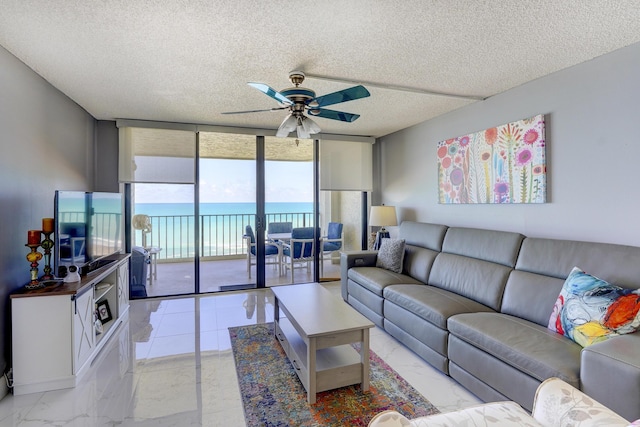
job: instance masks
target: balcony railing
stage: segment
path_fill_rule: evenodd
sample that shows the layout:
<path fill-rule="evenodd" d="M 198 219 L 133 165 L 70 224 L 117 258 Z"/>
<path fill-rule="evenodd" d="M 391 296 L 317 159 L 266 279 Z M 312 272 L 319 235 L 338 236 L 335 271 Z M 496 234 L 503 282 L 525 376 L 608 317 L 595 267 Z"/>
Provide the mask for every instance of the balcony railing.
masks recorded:
<path fill-rule="evenodd" d="M 200 257 L 232 257 L 246 254 L 247 248 L 243 238 L 246 226 L 250 225 L 255 233 L 255 214 L 220 214 L 218 215 L 200 215 L 200 233 L 201 237 L 200 250 Z M 164 216 L 151 216 L 152 231 L 147 237 L 147 245 L 163 248 L 158 255 L 158 259 L 175 260 L 193 258 L 195 254 L 195 217 L 191 215 L 168 215 Z M 313 213 L 307 212 L 298 212 L 296 213 L 274 213 L 266 214 L 266 223 L 275 222 L 292 222 L 293 227 L 304 227 L 312 224 Z M 140 242 L 142 237 L 136 236 L 136 241 Z M 132 230 L 139 235 L 139 231 Z"/>

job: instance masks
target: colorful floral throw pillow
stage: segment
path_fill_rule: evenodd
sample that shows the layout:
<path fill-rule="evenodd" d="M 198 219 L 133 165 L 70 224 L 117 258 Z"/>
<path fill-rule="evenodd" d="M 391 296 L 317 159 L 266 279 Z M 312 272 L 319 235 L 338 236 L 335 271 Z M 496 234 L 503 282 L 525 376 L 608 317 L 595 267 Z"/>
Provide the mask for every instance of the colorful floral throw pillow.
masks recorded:
<path fill-rule="evenodd" d="M 625 289 L 614 285 L 586 273 L 577 267 L 574 267 L 564 284 L 549 320 L 548 328 L 569 338 L 584 347 L 607 339 L 613 336 L 635 332 L 640 326 L 640 290 Z"/>

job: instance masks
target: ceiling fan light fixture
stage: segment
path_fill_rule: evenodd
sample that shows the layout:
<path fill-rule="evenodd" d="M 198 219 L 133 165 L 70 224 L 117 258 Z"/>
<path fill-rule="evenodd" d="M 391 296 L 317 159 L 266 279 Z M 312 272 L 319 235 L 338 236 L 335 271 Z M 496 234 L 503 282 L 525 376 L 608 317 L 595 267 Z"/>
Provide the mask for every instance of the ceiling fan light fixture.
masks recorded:
<path fill-rule="evenodd" d="M 302 126 L 304 130 L 310 134 L 316 134 L 320 132 L 321 128 L 311 119 L 307 117 L 303 117 L 302 122 Z"/>
<path fill-rule="evenodd" d="M 287 137 L 289 133 L 295 130 L 298 125 L 297 118 L 290 113 L 283 121 L 278 130 L 276 134 L 277 137 Z"/>
<path fill-rule="evenodd" d="M 298 126 L 297 129 L 297 137 L 301 139 L 309 139 L 311 135 L 311 134 L 304 129 L 303 126 Z"/>

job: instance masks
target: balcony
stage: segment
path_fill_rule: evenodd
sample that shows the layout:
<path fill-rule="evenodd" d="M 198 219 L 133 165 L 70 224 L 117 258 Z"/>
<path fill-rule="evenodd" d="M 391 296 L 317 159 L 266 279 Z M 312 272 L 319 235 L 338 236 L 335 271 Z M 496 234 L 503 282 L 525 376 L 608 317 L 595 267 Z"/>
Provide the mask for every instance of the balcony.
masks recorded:
<path fill-rule="evenodd" d="M 223 214 L 219 215 L 201 215 L 198 225 L 200 229 L 201 243 L 199 248 L 200 258 L 200 293 L 216 292 L 245 285 L 250 286 L 256 284 L 256 267 L 251 265 L 251 279 L 247 271 L 247 249 L 244 237 L 246 225 L 250 225 L 255 231 L 255 216 L 251 214 Z M 152 231 L 146 236 L 147 247 L 162 248 L 155 256 L 149 272 L 150 278 L 147 284 L 147 293 L 149 297 L 165 295 L 189 294 L 195 292 L 195 217 L 191 215 L 167 215 L 163 216 L 151 216 Z M 312 212 L 300 212 L 298 213 L 275 213 L 267 214 L 267 222 L 292 222 L 293 227 L 305 227 L 312 224 Z M 279 275 L 278 268 L 268 264 L 265 268 L 266 286 L 274 286 L 291 283 L 290 275 Z M 339 261 L 324 259 L 323 276 L 327 278 L 339 278 Z M 312 269 L 296 271 L 295 282 L 300 283 L 314 280 Z M 139 245 L 142 240 L 140 231 L 132 230 L 134 241 Z"/>

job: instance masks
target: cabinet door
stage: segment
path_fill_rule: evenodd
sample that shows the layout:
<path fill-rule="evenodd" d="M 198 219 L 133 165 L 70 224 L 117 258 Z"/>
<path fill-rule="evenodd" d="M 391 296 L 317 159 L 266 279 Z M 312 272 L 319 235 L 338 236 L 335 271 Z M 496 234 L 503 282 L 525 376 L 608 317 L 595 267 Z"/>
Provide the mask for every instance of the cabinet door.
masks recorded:
<path fill-rule="evenodd" d="M 95 347 L 95 342 L 94 309 L 93 292 L 90 291 L 76 297 L 72 308 L 74 311 L 73 316 L 74 358 L 73 373 L 77 374 L 92 353 Z"/>
<path fill-rule="evenodd" d="M 117 268 L 117 284 L 118 306 L 118 317 L 122 315 L 128 309 L 129 305 L 129 263 L 125 262 Z"/>

